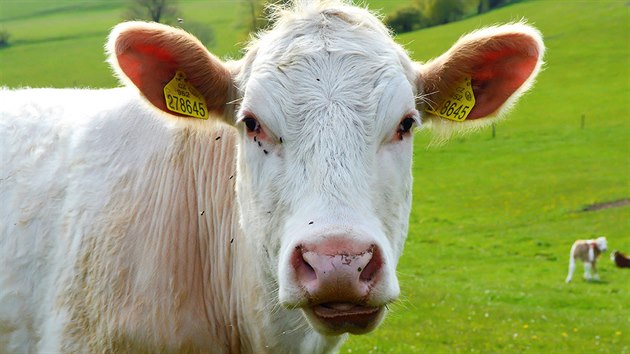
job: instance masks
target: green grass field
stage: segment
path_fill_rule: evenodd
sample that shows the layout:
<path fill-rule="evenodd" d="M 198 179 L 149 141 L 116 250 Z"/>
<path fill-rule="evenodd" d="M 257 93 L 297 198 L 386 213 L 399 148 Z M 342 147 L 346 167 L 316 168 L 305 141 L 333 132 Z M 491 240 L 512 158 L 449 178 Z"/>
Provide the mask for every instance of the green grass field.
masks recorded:
<path fill-rule="evenodd" d="M 415 185 L 409 237 L 398 269 L 403 295 L 383 325 L 371 335 L 350 338 L 341 353 L 441 353 L 464 352 L 503 353 L 630 353 L 630 270 L 615 269 L 605 253 L 599 264 L 601 282 L 586 282 L 580 279 L 582 268 L 579 264 L 572 284 L 565 284 L 569 249 L 574 239 L 607 236 L 610 248 L 630 252 L 630 207 L 626 206 L 587 212 L 581 210 L 588 205 L 630 198 L 630 9 L 625 1 L 525 1 L 455 23 L 398 36 L 417 60 L 426 60 L 445 51 L 461 34 L 486 25 L 525 19 L 542 30 L 547 47 L 546 66 L 532 92 L 525 96 L 507 120 L 497 125 L 495 139 L 488 129 L 464 138 L 456 138 L 444 146 L 430 148 L 430 131 L 417 133 L 414 167 Z M 104 87 L 117 85 L 105 63 L 102 47 L 109 29 L 121 19 L 122 2 L 53 0 L 44 2 L 0 0 L 0 28 L 11 32 L 14 45 L 0 50 L 0 86 L 81 86 Z M 217 55 L 238 57 L 241 44 L 247 37 L 237 20 L 247 11 L 230 1 L 180 1 L 184 17 L 211 24 L 218 40 L 213 50 Z M 386 14 L 406 1 L 368 1 Z"/>

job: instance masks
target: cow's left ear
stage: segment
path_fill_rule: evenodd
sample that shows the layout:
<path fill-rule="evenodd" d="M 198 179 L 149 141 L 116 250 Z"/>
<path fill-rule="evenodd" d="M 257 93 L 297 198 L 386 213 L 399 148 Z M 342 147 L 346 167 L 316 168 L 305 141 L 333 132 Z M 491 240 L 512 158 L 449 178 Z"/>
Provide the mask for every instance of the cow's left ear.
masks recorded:
<path fill-rule="evenodd" d="M 474 32 L 460 38 L 451 49 L 439 57 L 419 66 L 418 81 L 418 90 L 423 98 L 420 109 L 425 111 L 424 115 L 427 120 L 456 130 L 473 126 L 480 126 L 502 116 L 533 83 L 543 63 L 544 46 L 540 32 L 533 27 L 520 23 L 486 28 Z M 474 98 L 474 104 L 469 107 Z"/>
<path fill-rule="evenodd" d="M 232 76 L 228 67 L 211 53 L 193 36 L 183 30 L 156 23 L 138 22 L 127 22 L 117 25 L 111 32 L 107 46 L 110 64 L 123 83 L 135 85 L 149 102 L 162 111 L 179 116 L 203 116 L 207 119 L 209 113 L 222 116 L 229 100 L 230 90 L 232 86 Z M 191 94 L 195 91 L 202 96 L 206 107 L 198 106 L 199 100 L 194 99 L 187 101 L 181 97 Z M 170 99 L 163 89 L 168 85 L 175 91 L 180 86 L 182 95 L 172 94 Z"/>

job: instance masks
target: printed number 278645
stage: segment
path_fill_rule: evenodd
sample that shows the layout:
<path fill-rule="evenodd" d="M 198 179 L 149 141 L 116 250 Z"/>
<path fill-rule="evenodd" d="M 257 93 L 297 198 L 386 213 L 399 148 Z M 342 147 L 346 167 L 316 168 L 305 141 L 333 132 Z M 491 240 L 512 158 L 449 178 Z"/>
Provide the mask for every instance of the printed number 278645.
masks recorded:
<path fill-rule="evenodd" d="M 178 112 L 185 113 L 192 115 L 194 114 L 202 117 L 206 115 L 204 104 L 192 101 L 187 98 L 169 94 L 167 96 L 168 104 L 169 108 L 174 111 Z"/>

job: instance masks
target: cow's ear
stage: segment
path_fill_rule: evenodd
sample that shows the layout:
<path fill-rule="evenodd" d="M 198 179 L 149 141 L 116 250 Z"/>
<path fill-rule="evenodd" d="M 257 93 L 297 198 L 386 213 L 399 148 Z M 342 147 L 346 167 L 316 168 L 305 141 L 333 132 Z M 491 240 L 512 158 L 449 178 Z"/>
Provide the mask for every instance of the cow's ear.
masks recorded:
<path fill-rule="evenodd" d="M 136 22 L 126 22 L 116 26 L 110 34 L 107 49 L 111 66 L 124 84 L 132 84 L 156 107 L 165 112 L 180 116 L 194 116 L 195 113 L 188 114 L 180 112 L 182 108 L 180 103 L 184 103 L 184 111 L 196 109 L 196 115 L 209 116 L 203 107 L 198 107 L 196 98 L 189 103 L 179 97 L 166 97 L 164 90 L 165 86 L 178 84 L 183 85 L 183 91 L 195 91 L 202 96 L 208 112 L 220 115 L 224 114 L 232 85 L 232 76 L 228 67 L 212 54 L 193 36 L 182 30 L 156 23 Z M 179 81 L 172 81 L 177 74 Z"/>
<path fill-rule="evenodd" d="M 444 54 L 437 58 L 419 66 L 418 89 L 422 100 L 420 109 L 425 111 L 425 119 L 454 131 L 484 125 L 500 117 L 509 110 L 521 95 L 531 87 L 543 63 L 544 46 L 540 32 L 533 27 L 520 23 L 482 29 L 462 37 Z M 467 107 L 474 98 L 474 105 Z"/>

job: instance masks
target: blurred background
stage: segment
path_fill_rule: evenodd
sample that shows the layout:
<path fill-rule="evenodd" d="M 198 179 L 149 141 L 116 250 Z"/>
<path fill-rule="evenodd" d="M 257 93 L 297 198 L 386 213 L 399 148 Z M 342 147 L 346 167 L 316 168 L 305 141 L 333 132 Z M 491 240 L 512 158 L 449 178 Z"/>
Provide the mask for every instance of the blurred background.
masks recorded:
<path fill-rule="evenodd" d="M 487 25 L 525 20 L 542 31 L 547 49 L 545 68 L 531 92 L 524 97 L 506 120 L 470 136 L 455 138 L 443 146 L 432 146 L 430 131 L 421 131 L 416 135 L 414 166 L 414 206 L 411 214 L 409 237 L 398 268 L 403 295 L 382 327 L 367 336 L 351 337 L 340 353 L 448 353 L 471 352 L 494 353 L 630 353 L 630 269 L 616 268 L 605 252 L 597 263 L 601 281 L 582 281 L 580 263 L 572 283 L 564 284 L 572 241 L 607 236 L 609 248 L 630 254 L 630 1 L 376 0 L 359 3 L 379 13 L 414 59 L 423 62 L 446 51 L 462 34 Z M 106 64 L 103 47 L 110 28 L 127 19 L 153 20 L 180 27 L 196 35 L 216 56 L 238 60 L 251 33 L 269 25 L 263 0 L 110 0 L 0 0 L 0 87 L 113 87 L 118 85 Z"/>

